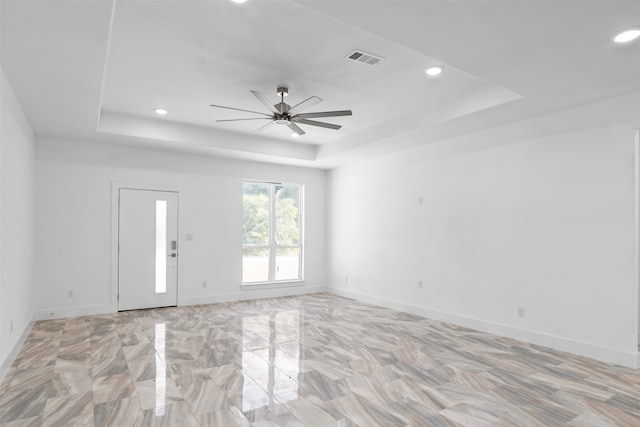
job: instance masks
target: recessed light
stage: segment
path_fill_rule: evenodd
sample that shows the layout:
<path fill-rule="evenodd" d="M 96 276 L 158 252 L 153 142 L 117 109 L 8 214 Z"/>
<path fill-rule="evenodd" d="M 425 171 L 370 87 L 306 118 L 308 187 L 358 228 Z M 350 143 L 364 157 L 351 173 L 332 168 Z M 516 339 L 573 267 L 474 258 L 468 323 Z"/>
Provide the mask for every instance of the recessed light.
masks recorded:
<path fill-rule="evenodd" d="M 158 108 L 153 111 L 159 115 L 164 115 L 168 114 L 168 111 L 166 109 Z"/>
<path fill-rule="evenodd" d="M 640 29 L 634 28 L 635 29 L 630 29 L 622 32 L 616 35 L 613 39 L 615 42 L 620 43 L 626 43 L 634 40 L 640 37 Z"/>
<path fill-rule="evenodd" d="M 300 135 L 296 133 L 292 133 L 291 135 L 292 137 L 296 137 L 296 138 L 300 136 Z"/>
<path fill-rule="evenodd" d="M 434 66 L 427 68 L 425 71 L 426 74 L 433 77 L 438 75 L 443 71 L 443 67 L 441 66 Z"/>
<path fill-rule="evenodd" d="M 243 3 L 244 3 L 248 0 L 231 0 L 232 2 L 240 4 Z"/>

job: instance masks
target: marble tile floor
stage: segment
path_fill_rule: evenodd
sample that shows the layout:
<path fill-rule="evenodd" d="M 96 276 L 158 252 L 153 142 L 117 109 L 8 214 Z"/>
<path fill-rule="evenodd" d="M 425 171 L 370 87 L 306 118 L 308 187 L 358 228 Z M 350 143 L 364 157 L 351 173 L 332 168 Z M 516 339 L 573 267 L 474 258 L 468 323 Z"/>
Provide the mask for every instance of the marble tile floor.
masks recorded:
<path fill-rule="evenodd" d="M 327 294 L 301 296 L 199 306 L 144 310 L 37 322 L 0 388 L 0 426 L 15 426 L 383 426 L 640 426 L 640 372 L 596 361 Z"/>

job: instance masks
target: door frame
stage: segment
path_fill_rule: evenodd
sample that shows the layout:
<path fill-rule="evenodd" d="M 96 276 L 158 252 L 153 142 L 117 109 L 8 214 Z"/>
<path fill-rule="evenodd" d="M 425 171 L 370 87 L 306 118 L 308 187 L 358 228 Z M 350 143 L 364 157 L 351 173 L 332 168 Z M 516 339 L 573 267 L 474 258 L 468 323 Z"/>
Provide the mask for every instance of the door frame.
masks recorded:
<path fill-rule="evenodd" d="M 140 184 L 124 182 L 112 182 L 112 204 L 111 245 L 111 278 L 110 305 L 114 313 L 118 311 L 119 266 L 119 255 L 118 251 L 119 239 L 119 191 L 123 189 L 155 191 L 173 192 L 177 194 L 178 249 L 181 245 L 180 232 L 180 191 L 174 187 L 154 184 Z M 178 266 L 177 283 L 177 306 L 181 306 L 180 297 L 180 274 L 182 261 L 179 255 L 177 261 Z"/>
<path fill-rule="evenodd" d="M 640 129 L 636 128 L 634 131 L 633 149 L 634 153 L 634 266 L 635 284 L 634 288 L 635 302 L 634 306 L 635 316 L 635 334 L 633 347 L 636 351 L 637 358 L 636 363 L 636 369 L 640 369 L 640 277 Z"/>

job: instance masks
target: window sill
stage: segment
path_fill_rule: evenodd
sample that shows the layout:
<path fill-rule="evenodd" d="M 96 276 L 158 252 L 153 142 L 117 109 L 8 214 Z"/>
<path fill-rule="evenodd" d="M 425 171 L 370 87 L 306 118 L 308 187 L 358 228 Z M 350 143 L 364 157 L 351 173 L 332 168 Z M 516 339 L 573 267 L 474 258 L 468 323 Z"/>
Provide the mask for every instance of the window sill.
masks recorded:
<path fill-rule="evenodd" d="M 267 289 L 279 288 L 294 287 L 300 286 L 304 284 L 304 280 L 292 280 L 288 281 L 263 282 L 243 283 L 240 288 L 244 291 Z"/>

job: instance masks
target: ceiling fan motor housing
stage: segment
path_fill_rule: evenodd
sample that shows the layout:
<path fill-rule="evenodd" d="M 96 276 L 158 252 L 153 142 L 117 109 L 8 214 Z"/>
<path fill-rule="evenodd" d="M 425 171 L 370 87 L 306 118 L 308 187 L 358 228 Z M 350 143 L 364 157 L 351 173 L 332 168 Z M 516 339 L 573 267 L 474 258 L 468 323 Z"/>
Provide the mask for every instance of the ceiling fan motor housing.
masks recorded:
<path fill-rule="evenodd" d="M 289 119 L 284 116 L 283 116 L 279 118 L 276 118 L 274 121 L 275 124 L 284 125 L 288 125 L 292 122 Z"/>
<path fill-rule="evenodd" d="M 282 113 L 284 113 L 288 112 L 291 107 L 291 106 L 285 103 L 281 102 L 280 103 L 274 104 L 274 106 L 278 111 L 282 111 Z"/>

